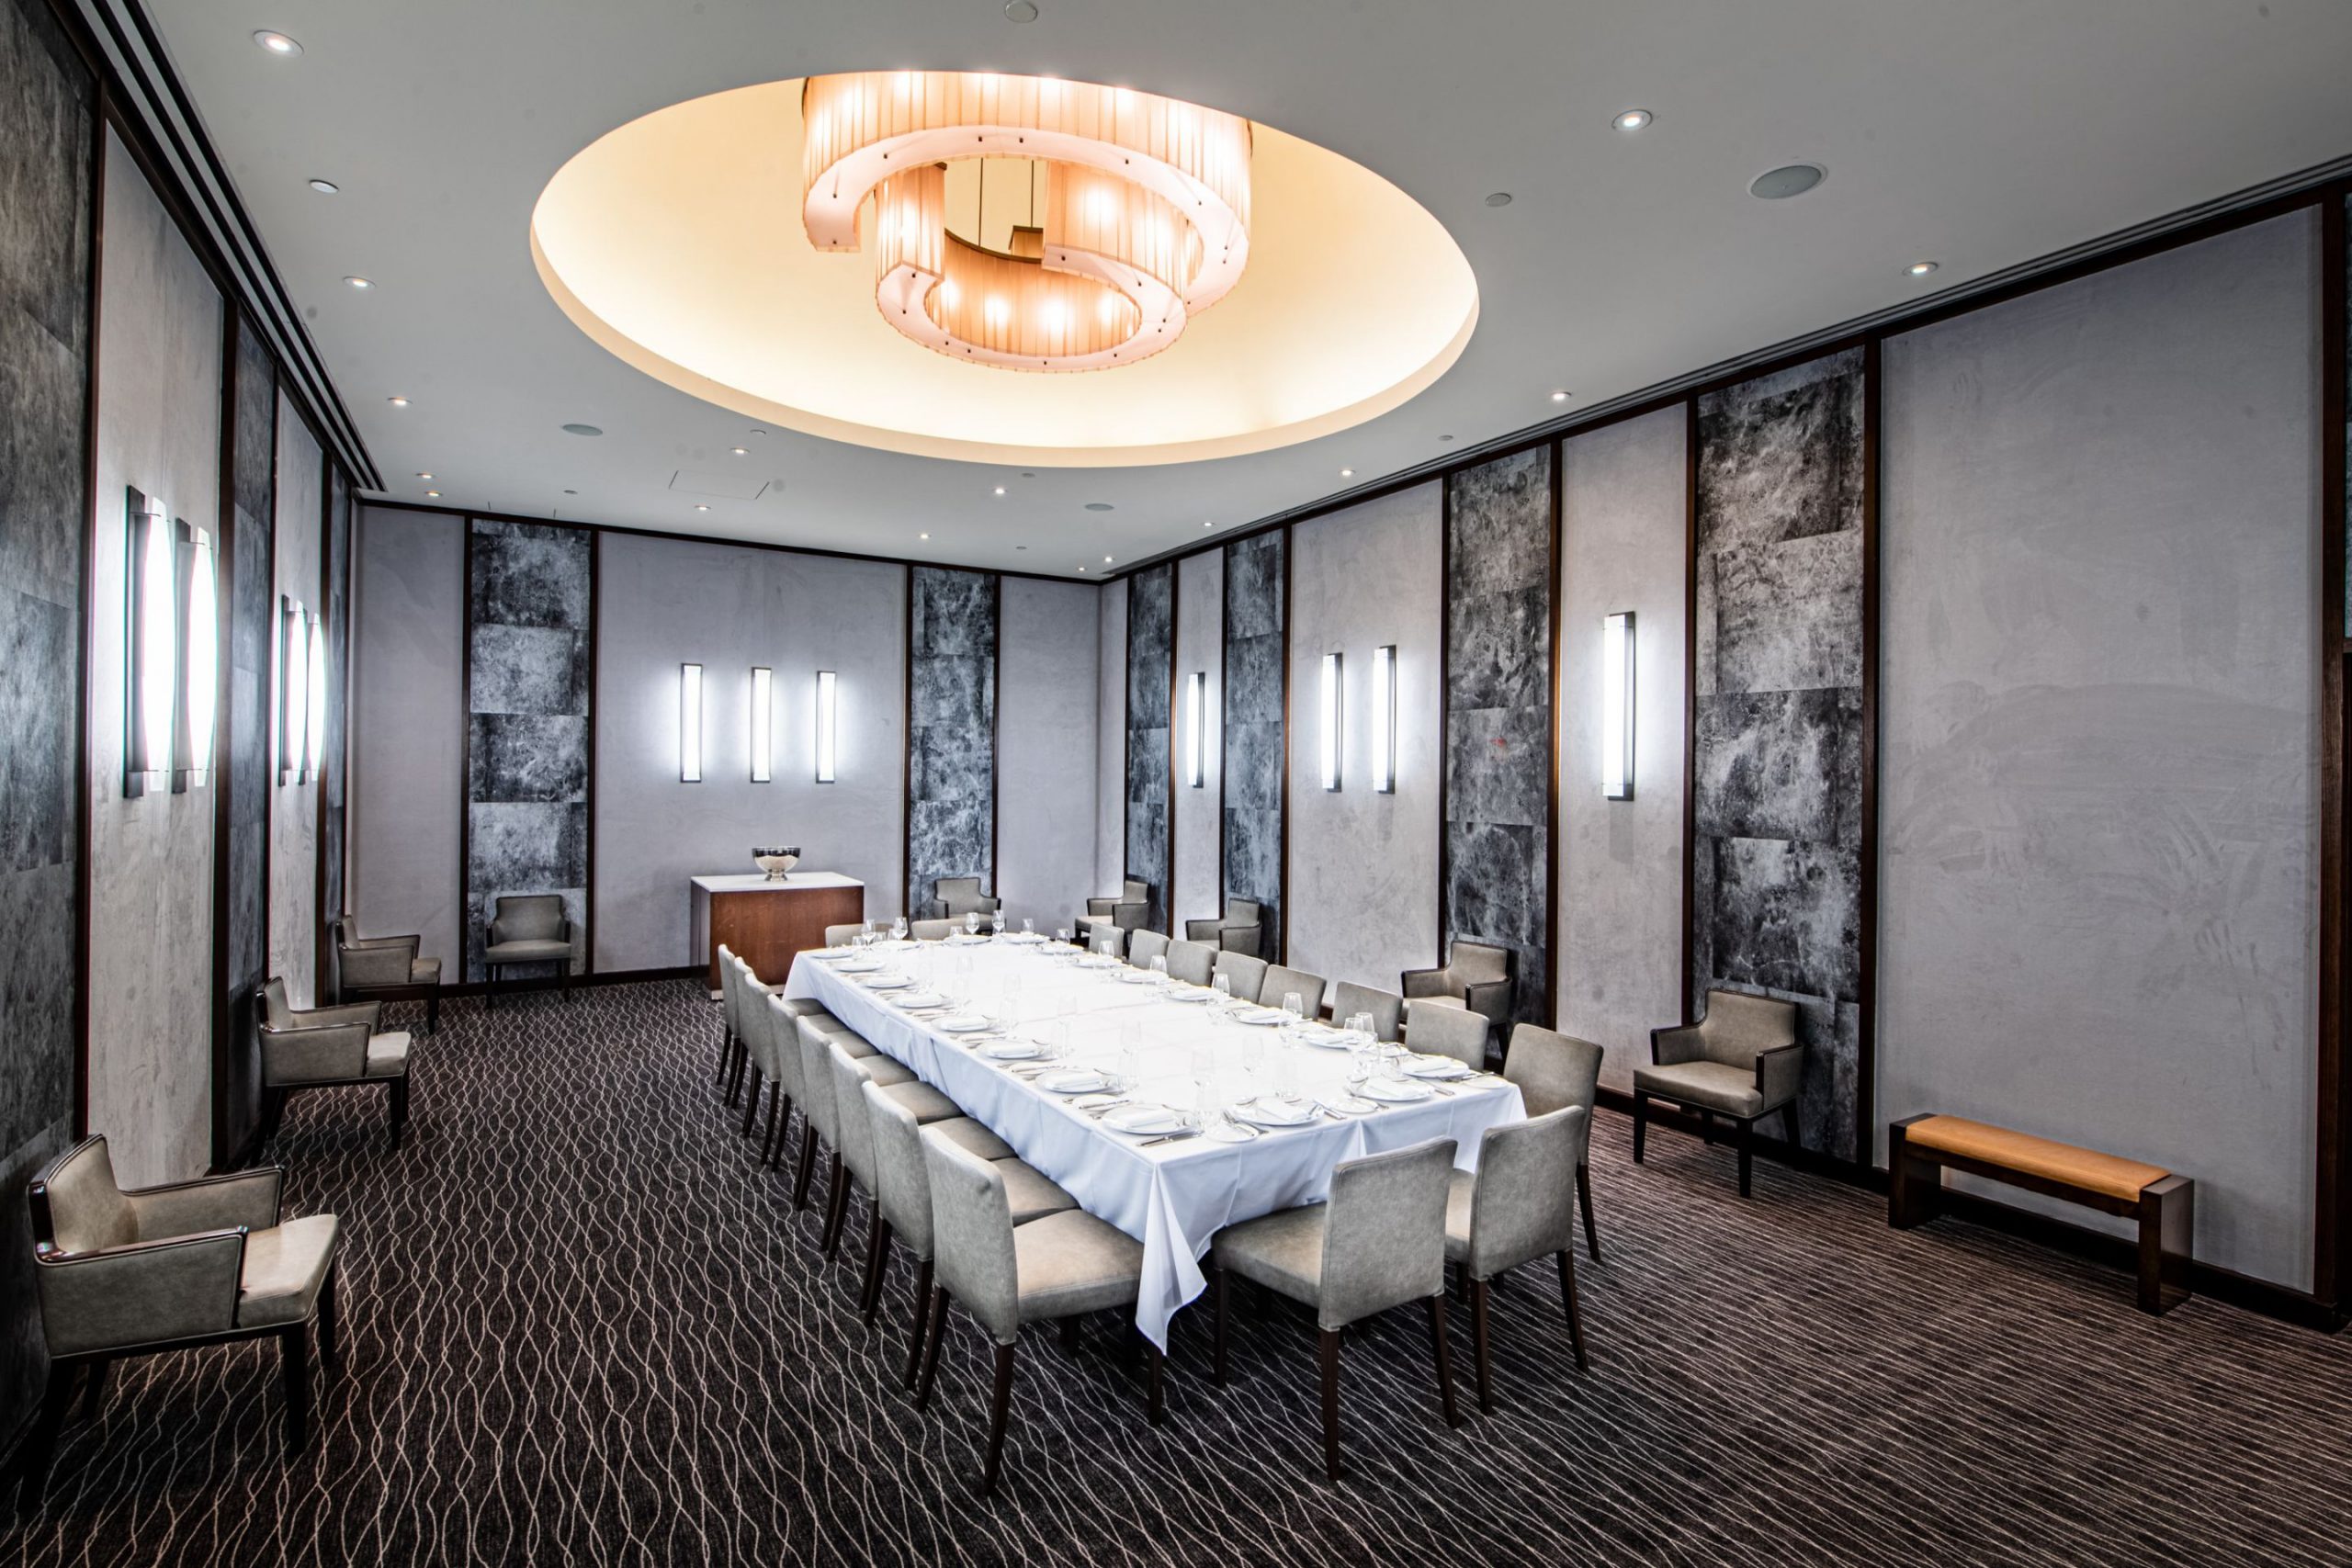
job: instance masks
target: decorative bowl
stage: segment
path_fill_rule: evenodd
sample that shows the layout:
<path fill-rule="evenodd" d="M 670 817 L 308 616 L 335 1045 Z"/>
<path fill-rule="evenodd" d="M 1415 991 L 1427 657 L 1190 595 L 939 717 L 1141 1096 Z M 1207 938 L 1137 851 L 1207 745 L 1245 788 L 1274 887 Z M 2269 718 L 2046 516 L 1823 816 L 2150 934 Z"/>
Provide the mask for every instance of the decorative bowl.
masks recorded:
<path fill-rule="evenodd" d="M 771 880 L 783 880 L 797 863 L 800 852 L 798 847 L 756 848 L 752 852 L 755 865 Z"/>

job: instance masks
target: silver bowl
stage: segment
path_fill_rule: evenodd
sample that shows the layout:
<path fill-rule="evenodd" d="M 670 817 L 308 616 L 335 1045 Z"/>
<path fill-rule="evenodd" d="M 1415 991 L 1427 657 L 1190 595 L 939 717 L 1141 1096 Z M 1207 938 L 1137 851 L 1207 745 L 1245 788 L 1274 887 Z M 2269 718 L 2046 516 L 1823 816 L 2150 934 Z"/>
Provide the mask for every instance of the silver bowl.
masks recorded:
<path fill-rule="evenodd" d="M 762 853 L 754 856 L 755 864 L 771 880 L 784 880 L 800 858 L 793 853 Z"/>

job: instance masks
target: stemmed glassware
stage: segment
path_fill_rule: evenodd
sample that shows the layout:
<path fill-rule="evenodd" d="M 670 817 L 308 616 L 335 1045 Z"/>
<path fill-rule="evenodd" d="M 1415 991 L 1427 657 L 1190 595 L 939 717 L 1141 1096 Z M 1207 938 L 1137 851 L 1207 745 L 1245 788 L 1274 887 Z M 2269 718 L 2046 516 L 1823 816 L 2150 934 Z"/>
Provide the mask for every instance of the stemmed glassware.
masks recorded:
<path fill-rule="evenodd" d="M 1211 1005 L 1221 1013 L 1230 1012 L 1234 999 L 1229 976 L 1222 972 L 1213 976 L 1212 986 L 1213 995 Z"/>
<path fill-rule="evenodd" d="M 908 931 L 908 922 L 903 915 L 894 919 L 891 927 L 891 935 L 894 941 L 904 941 Z"/>
<path fill-rule="evenodd" d="M 978 910 L 969 910 L 965 918 L 967 936 L 977 936 L 982 918 Z"/>

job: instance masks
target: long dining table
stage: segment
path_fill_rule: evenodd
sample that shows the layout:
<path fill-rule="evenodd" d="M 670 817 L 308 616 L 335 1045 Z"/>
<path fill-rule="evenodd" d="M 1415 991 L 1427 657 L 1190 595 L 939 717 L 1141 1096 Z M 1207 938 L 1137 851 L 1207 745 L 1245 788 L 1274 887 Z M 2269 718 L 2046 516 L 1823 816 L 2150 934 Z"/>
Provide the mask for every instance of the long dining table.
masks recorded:
<path fill-rule="evenodd" d="M 1305 1043 L 1315 1031 L 1247 1024 L 1204 992 L 1038 940 L 957 938 L 945 942 L 888 943 L 850 953 L 809 953 L 793 965 L 784 994 L 816 1000 L 873 1045 L 951 1099 L 1097 1216 L 1142 1242 L 1145 1262 L 1136 1316 L 1137 1329 L 1164 1350 L 1170 1318 L 1206 1287 L 1200 1259 L 1222 1226 L 1327 1199 L 1333 1169 L 1346 1159 L 1442 1137 L 1454 1140 L 1456 1167 L 1474 1170 L 1484 1131 L 1526 1115 L 1518 1088 L 1496 1075 L 1426 1085 L 1426 1099 L 1379 1104 L 1353 1096 L 1349 1069 L 1358 1052 Z M 1168 1108 L 1198 1124 L 1172 1137 L 1118 1131 L 1105 1100 Z M 1315 1108 L 1304 1125 L 1264 1128 L 1231 1115 L 1276 1096 Z M 1125 1076 L 1116 1095 L 1054 1092 L 1047 1071 L 1065 1067 Z M 1044 1058 L 1001 1060 L 1010 1041 L 1039 1046 Z M 952 1006 L 909 1008 L 899 999 L 916 996 Z"/>

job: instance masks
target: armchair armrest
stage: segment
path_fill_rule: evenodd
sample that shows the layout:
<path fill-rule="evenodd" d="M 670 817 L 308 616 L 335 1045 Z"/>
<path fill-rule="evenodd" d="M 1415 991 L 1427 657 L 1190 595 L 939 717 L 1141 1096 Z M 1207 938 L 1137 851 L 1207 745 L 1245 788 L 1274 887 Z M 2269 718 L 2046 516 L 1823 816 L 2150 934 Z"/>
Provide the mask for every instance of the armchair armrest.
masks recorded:
<path fill-rule="evenodd" d="M 1464 1001 L 1466 1009 L 1488 1017 L 1499 1026 L 1504 1024 L 1513 982 L 1506 978 L 1466 983 L 1464 988 Z"/>
<path fill-rule="evenodd" d="M 1091 897 L 1086 900 L 1086 914 L 1090 917 L 1113 916 L 1120 906 L 1116 897 Z"/>
<path fill-rule="evenodd" d="M 280 1222 L 283 1168 L 269 1167 L 125 1191 L 141 1235 L 162 1238 L 241 1227 L 255 1230 L 272 1228 Z"/>
<path fill-rule="evenodd" d="M 1001 912 L 1001 900 L 998 897 L 982 895 L 977 901 L 978 912 L 989 917 Z"/>
<path fill-rule="evenodd" d="M 1142 902 L 1123 902 L 1116 905 L 1114 914 L 1114 923 L 1121 929 L 1132 931 L 1142 928 L 1148 913 L 1148 905 Z"/>
<path fill-rule="evenodd" d="M 414 939 L 403 939 L 399 942 L 361 947 L 345 946 L 338 956 L 341 983 L 345 989 L 403 986 L 411 982 L 414 952 Z"/>
<path fill-rule="evenodd" d="M 1247 924 L 1231 924 L 1222 928 L 1219 943 L 1222 950 L 1238 952 L 1253 956 L 1262 953 L 1262 928 L 1258 922 Z"/>
<path fill-rule="evenodd" d="M 1767 1110 L 1797 1098 L 1802 1080 L 1804 1047 L 1799 1043 L 1759 1052 L 1755 1062 L 1757 1088 Z"/>
<path fill-rule="evenodd" d="M 1403 971 L 1400 979 L 1402 995 L 1407 998 L 1450 996 L 1446 982 L 1448 971 L 1443 968 L 1425 968 Z"/>
<path fill-rule="evenodd" d="M 246 1240 L 245 1230 L 236 1227 L 70 1255 L 49 1247 L 36 1250 L 36 1274 L 47 1338 L 52 1355 L 64 1355 L 136 1347 L 221 1333 L 233 1329 Z"/>
<path fill-rule="evenodd" d="M 1185 922 L 1185 939 L 1189 941 L 1215 942 L 1218 941 L 1224 929 L 1221 917 L 1188 919 Z"/>
<path fill-rule="evenodd" d="M 418 934 L 371 938 L 344 938 L 339 944 L 345 952 L 370 951 L 404 948 L 409 957 L 413 958 L 422 939 Z"/>
<path fill-rule="evenodd" d="M 372 1032 L 380 1022 L 383 1002 L 379 999 L 294 1011 L 294 1029 L 337 1027 L 352 1024 L 366 1024 Z"/>
<path fill-rule="evenodd" d="M 266 1087 L 359 1079 L 365 1076 L 367 1045 L 373 1030 L 364 1022 L 279 1029 L 265 1024 L 259 1029 Z"/>
<path fill-rule="evenodd" d="M 947 918 L 945 904 L 943 899 L 933 898 L 926 901 L 922 905 L 918 919 L 932 919 Z"/>
<path fill-rule="evenodd" d="M 1651 1032 L 1653 1064 L 1660 1066 L 1677 1065 L 1701 1059 L 1702 1055 L 1699 1025 L 1683 1025 L 1665 1028 L 1654 1028 Z"/>

